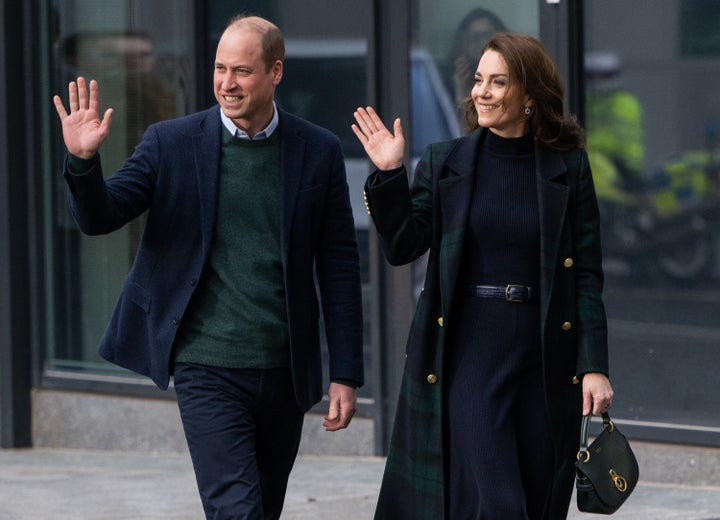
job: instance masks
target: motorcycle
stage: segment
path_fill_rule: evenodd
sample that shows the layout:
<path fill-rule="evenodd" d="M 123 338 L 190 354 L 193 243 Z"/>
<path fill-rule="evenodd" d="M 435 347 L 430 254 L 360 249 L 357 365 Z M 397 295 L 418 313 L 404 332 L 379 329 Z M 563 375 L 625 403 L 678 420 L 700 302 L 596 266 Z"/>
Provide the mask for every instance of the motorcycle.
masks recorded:
<path fill-rule="evenodd" d="M 643 285 L 658 283 L 697 284 L 712 279 L 716 273 L 716 240 L 714 223 L 718 220 L 720 202 L 718 187 L 719 171 L 718 164 L 709 153 L 689 152 L 675 160 L 667 161 L 640 182 L 624 182 L 616 175 L 608 179 L 607 175 L 612 173 L 606 165 L 599 164 L 599 171 L 605 174 L 596 183 L 600 213 L 604 271 L 611 276 L 619 276 Z M 595 164 L 603 162 L 595 157 Z"/>

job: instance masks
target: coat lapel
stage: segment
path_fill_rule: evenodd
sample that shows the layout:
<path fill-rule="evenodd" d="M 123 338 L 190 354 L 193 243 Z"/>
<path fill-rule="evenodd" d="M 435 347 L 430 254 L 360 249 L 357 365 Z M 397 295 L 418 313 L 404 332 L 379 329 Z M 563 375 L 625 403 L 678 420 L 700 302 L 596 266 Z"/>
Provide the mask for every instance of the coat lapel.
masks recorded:
<path fill-rule="evenodd" d="M 281 232 L 281 241 L 283 264 L 287 265 L 287 257 L 290 237 L 302 176 L 306 143 L 299 130 L 281 109 L 279 115 L 279 130 L 281 134 L 281 209 L 282 213 Z"/>
<path fill-rule="evenodd" d="M 536 146 L 536 173 L 540 220 L 540 245 L 541 251 L 540 264 L 541 323 L 545 323 L 547 315 L 551 289 L 554 283 L 554 274 L 557 266 L 559 249 L 562 242 L 562 233 L 564 222 L 567 217 L 567 210 L 569 194 L 569 189 L 564 175 L 567 169 L 560 153 L 547 151 Z"/>
<path fill-rule="evenodd" d="M 208 116 L 202 122 L 198 131 L 192 138 L 196 167 L 197 182 L 200 199 L 200 214 L 203 252 L 207 253 L 210 248 L 215 225 L 217 211 L 222 127 L 218 108 L 208 112 Z M 302 175 L 305 147 L 305 141 L 291 121 L 280 110 L 281 154 L 281 189 L 282 219 L 281 226 L 283 263 L 287 261 L 287 255 L 290 233 Z"/>
<path fill-rule="evenodd" d="M 442 234 L 439 257 L 440 291 L 441 295 L 442 315 L 448 316 L 455 286 L 462 259 L 464 240 L 467 224 L 467 219 L 473 191 L 474 179 L 474 168 L 481 140 L 484 135 L 484 131 L 477 131 L 458 141 L 458 145 L 450 151 L 445 162 L 446 168 L 441 172 L 438 185 L 441 211 L 442 229 Z"/>
<path fill-rule="evenodd" d="M 202 249 L 205 254 L 210 250 L 217 212 L 218 196 L 218 188 L 222 127 L 220 119 L 220 107 L 210 110 L 206 118 L 201 122 L 199 130 L 192 138 L 196 169 L 197 185 L 200 198 L 200 220 L 202 236 Z"/>

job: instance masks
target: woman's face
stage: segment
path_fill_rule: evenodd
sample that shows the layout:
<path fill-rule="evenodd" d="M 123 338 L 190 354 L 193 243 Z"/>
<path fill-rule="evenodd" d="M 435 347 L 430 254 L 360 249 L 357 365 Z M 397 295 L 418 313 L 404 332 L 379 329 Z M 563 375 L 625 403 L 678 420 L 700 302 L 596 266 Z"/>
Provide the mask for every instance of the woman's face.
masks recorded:
<path fill-rule="evenodd" d="M 488 50 L 481 56 L 475 76 L 475 82 L 471 92 L 471 96 L 478 114 L 478 124 L 491 130 L 502 137 L 520 137 L 526 134 L 529 128 L 528 116 L 523 111 L 532 104 L 526 94 L 516 85 L 511 84 L 507 65 L 503 57 L 497 52 L 493 50 Z"/>

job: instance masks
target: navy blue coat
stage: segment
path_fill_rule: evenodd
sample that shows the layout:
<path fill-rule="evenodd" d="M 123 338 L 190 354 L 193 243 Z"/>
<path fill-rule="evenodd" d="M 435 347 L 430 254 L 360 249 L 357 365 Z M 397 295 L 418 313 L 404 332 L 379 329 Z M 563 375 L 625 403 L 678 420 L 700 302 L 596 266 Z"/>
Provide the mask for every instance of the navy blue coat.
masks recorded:
<path fill-rule="evenodd" d="M 132 155 L 115 174 L 104 181 L 100 162 L 83 176 L 70 173 L 66 163 L 64 175 L 69 187 L 69 203 L 72 214 L 82 231 L 91 235 L 110 233 L 148 210 L 146 226 L 132 267 L 124 281 L 119 299 L 98 349 L 104 359 L 151 378 L 160 389 L 168 388 L 173 340 L 207 262 L 216 220 L 222 125 L 218 105 L 205 111 L 150 126 Z M 363 382 L 361 295 L 358 252 L 341 147 L 338 139 L 329 132 L 280 109 L 278 130 L 281 138 L 281 245 L 292 368 L 297 404 L 305 411 L 322 398 L 323 392 L 319 324 L 321 298 L 329 355 L 329 378 Z"/>

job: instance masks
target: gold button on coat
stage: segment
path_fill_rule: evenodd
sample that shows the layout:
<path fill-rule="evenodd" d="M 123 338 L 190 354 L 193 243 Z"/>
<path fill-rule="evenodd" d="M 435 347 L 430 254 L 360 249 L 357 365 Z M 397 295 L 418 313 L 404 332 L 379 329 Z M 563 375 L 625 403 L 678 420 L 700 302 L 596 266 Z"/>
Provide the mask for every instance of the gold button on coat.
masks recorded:
<path fill-rule="evenodd" d="M 572 267 L 574 262 L 572 258 L 566 258 L 564 261 L 564 267 L 568 268 Z"/>
<path fill-rule="evenodd" d="M 571 329 L 572 328 L 572 324 L 570 322 L 566 321 L 567 322 L 563 322 L 562 327 L 561 325 L 563 331 L 567 331 Z"/>
<path fill-rule="evenodd" d="M 367 211 L 368 215 L 371 215 L 371 211 L 369 206 L 369 202 L 367 197 L 367 193 L 365 192 L 363 192 L 364 203 Z"/>
<path fill-rule="evenodd" d="M 429 374 L 426 379 L 427 379 L 427 382 L 431 384 L 435 384 L 436 383 L 438 378 L 437 377 L 435 374 Z"/>
<path fill-rule="evenodd" d="M 442 316 L 437 319 L 437 321 L 439 326 L 442 327 L 444 326 L 444 321 Z"/>
<path fill-rule="evenodd" d="M 580 383 L 580 379 L 576 376 L 574 376 L 572 380 L 572 382 L 575 386 L 576 385 Z"/>

